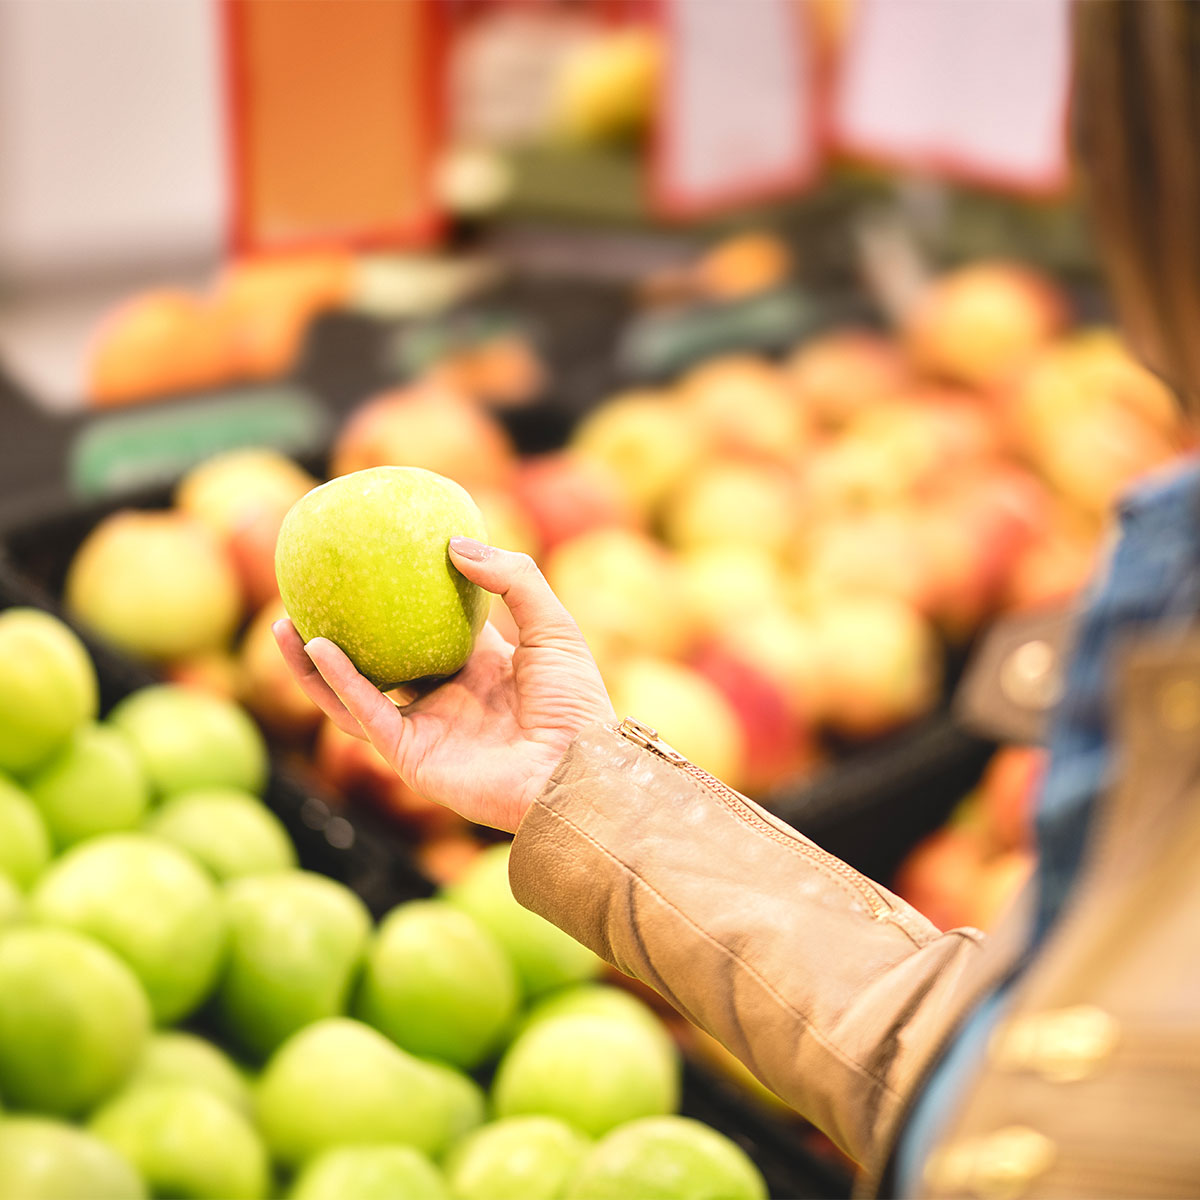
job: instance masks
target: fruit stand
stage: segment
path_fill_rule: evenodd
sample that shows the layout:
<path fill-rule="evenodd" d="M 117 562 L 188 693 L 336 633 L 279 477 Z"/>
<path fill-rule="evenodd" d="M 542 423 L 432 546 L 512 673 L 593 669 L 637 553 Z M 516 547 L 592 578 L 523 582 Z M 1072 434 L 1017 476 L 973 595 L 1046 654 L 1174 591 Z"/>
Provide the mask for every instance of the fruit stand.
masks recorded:
<path fill-rule="evenodd" d="M 787 91 L 750 117 L 705 106 L 714 81 L 679 100 L 686 45 L 713 45 L 717 6 L 622 1 L 555 6 L 413 2 L 411 29 L 385 4 L 343 44 L 324 4 L 326 57 L 248 0 L 229 0 L 219 90 L 229 104 L 226 250 L 170 270 L 107 266 L 7 279 L 0 211 L 0 1197 L 164 1196 L 386 1200 L 578 1200 L 660 1193 L 667 1200 L 848 1197 L 854 1166 L 714 1039 L 512 899 L 506 835 L 468 822 L 404 784 L 378 753 L 327 719 L 293 682 L 270 631 L 285 611 L 275 553 L 285 517 L 316 485 L 379 469 L 424 468 L 463 488 L 494 545 L 531 555 L 582 629 L 617 712 L 652 724 L 674 748 L 946 927 L 989 927 L 1030 873 L 1041 750 L 998 743 L 964 719 L 958 689 L 997 624 L 1073 605 L 1101 557 L 1108 513 L 1125 486 L 1189 445 L 1166 389 L 1131 357 L 1112 325 L 1075 197 L 1059 179 L 980 181 L 902 154 L 876 162 L 832 116 L 854 56 L 848 3 L 806 0 L 805 53 L 762 73 Z M 268 65 L 302 61 L 310 71 L 352 62 L 388 96 L 438 68 L 448 81 L 448 117 L 405 89 L 414 130 L 341 94 L 319 113 Z M 357 138 L 404 149 L 407 174 L 388 209 L 338 156 Z M 333 154 L 344 174 L 307 189 L 336 214 L 334 233 L 290 191 L 303 155 Z M 771 150 L 771 113 L 813 122 L 760 165 L 727 149 Z M 271 94 L 317 141 L 273 143 Z M 401 37 L 419 67 L 398 80 L 371 41 Z M 53 362 L 24 298 L 69 330 Z M 685 166 L 698 146 L 722 161 L 710 178 Z M 507 637 L 513 618 L 497 599 L 488 618 Z M 104 303 L 84 306 L 72 290 L 84 278 Z"/>

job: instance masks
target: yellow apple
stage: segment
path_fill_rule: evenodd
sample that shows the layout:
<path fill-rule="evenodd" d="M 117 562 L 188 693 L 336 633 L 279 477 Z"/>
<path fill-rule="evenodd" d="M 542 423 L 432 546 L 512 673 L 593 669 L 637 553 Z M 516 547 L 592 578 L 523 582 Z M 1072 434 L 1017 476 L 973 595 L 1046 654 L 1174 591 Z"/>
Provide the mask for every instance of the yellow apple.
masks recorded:
<path fill-rule="evenodd" d="M 241 701 L 269 731 L 283 737 L 301 738 L 314 730 L 321 719 L 321 711 L 305 694 L 293 677 L 274 640 L 272 625 L 287 614 L 281 601 L 275 601 L 262 609 L 251 622 L 242 640 L 238 657 Z"/>
<path fill-rule="evenodd" d="M 795 479 L 787 472 L 772 465 L 723 458 L 704 465 L 668 498 L 661 518 L 666 541 L 680 551 L 718 545 L 755 546 L 780 555 L 788 548 L 796 533 L 799 498 Z"/>
<path fill-rule="evenodd" d="M 715 359 L 689 372 L 679 384 L 679 402 L 689 411 L 719 449 L 786 461 L 808 443 L 810 435 L 808 416 L 793 394 L 782 372 L 775 366 L 749 355 L 730 355 Z"/>
<path fill-rule="evenodd" d="M 679 555 L 678 563 L 687 604 L 698 632 L 712 633 L 734 622 L 752 619 L 754 615 L 777 605 L 783 586 L 783 575 L 776 556 L 758 545 L 727 545 L 700 546 Z"/>
<path fill-rule="evenodd" d="M 940 695 L 942 663 L 940 646 L 930 624 L 914 607 L 898 599 L 881 595 L 846 594 L 827 603 L 815 618 L 826 722 L 837 731 L 852 736 L 874 736 L 918 717 L 934 706 Z"/>
<path fill-rule="evenodd" d="M 709 442 L 706 432 L 688 411 L 662 392 L 632 391 L 613 397 L 589 414 L 576 428 L 569 446 L 582 457 L 599 461 L 616 475 L 630 501 L 644 518 L 654 514 L 664 497 L 691 473 L 708 452 Z"/>
<path fill-rule="evenodd" d="M 69 568 L 65 585 L 66 608 L 83 624 L 119 648 L 138 657 L 161 660 L 185 657 L 225 647 L 241 616 L 241 591 L 231 560 L 209 531 L 193 519 L 179 512 L 122 510 L 102 520 L 82 543 Z"/>
<path fill-rule="evenodd" d="M 335 441 L 331 462 L 331 474 L 340 476 L 375 466 L 418 466 L 450 478 L 470 490 L 505 486 L 516 466 L 512 445 L 502 426 L 475 403 L 440 385 L 420 383 L 385 393 L 356 410 Z"/>
<path fill-rule="evenodd" d="M 687 666 L 644 654 L 624 659 L 611 668 L 605 680 L 616 711 L 620 717 L 631 716 L 656 729 L 662 738 L 692 762 L 736 789 L 743 786 L 745 744 L 737 714 L 719 690 L 704 676 Z"/>
<path fill-rule="evenodd" d="M 617 655 L 630 652 L 658 653 L 672 658 L 685 652 L 693 636 L 683 584 L 677 564 L 663 547 L 640 533 L 618 529 L 602 529 L 581 535 L 557 547 L 547 559 L 545 571 L 552 588 L 578 623 L 593 652 L 602 666 Z"/>
<path fill-rule="evenodd" d="M 905 320 L 904 338 L 913 361 L 922 372 L 971 386 L 985 388 L 1001 384 L 1065 326 L 1068 308 L 1064 295 L 1052 280 L 1021 264 L 997 261 L 975 263 L 942 276 L 931 284 Z"/>

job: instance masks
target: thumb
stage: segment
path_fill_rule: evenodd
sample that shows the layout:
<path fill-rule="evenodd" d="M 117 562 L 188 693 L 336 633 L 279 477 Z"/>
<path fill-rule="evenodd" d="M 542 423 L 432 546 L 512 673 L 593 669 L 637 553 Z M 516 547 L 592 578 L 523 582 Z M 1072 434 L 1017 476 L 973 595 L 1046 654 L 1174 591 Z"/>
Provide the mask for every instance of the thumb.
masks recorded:
<path fill-rule="evenodd" d="M 578 626 L 559 600 L 530 556 L 490 546 L 467 537 L 453 537 L 448 543 L 453 564 L 467 579 L 503 599 L 516 624 L 522 647 L 569 642 L 589 653 Z"/>

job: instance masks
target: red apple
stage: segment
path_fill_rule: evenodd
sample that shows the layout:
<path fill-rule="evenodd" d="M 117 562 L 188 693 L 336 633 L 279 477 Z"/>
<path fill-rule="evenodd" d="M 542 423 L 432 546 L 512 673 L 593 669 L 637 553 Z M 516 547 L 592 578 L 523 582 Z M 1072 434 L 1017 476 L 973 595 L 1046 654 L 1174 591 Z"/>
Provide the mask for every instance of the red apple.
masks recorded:
<path fill-rule="evenodd" d="M 1034 813 L 1046 766 L 1046 752 L 1041 747 L 1002 747 L 993 757 L 981 782 L 982 803 L 989 835 L 996 848 L 1003 851 L 1032 848 L 1034 838 Z"/>
<path fill-rule="evenodd" d="M 1100 555 L 1099 536 L 1086 524 L 1060 512 L 1023 549 L 1012 564 L 1002 588 L 1001 608 L 1024 611 L 1059 605 L 1072 600 L 1088 585 L 1098 566 Z"/>
<path fill-rule="evenodd" d="M 727 651 L 772 681 L 786 699 L 793 724 L 802 730 L 819 722 L 826 712 L 827 696 L 819 635 L 813 622 L 778 603 L 751 614 L 733 614 L 713 631 L 714 640 Z"/>
<path fill-rule="evenodd" d="M 525 460 L 519 466 L 512 485 L 514 498 L 522 507 L 535 528 L 544 548 L 549 550 L 577 535 L 605 527 L 634 528 L 639 523 L 632 504 L 614 472 L 602 462 L 570 451 L 565 451 Z"/>
<path fill-rule="evenodd" d="M 795 775 L 812 763 L 813 751 L 807 732 L 794 718 L 786 695 L 774 681 L 725 648 L 711 643 L 690 657 L 689 665 L 717 687 L 732 707 L 740 722 L 745 744 L 744 786 L 752 794 L 761 793 Z"/>
<path fill-rule="evenodd" d="M 515 460 L 510 440 L 502 427 L 476 404 L 449 389 L 428 383 L 420 383 L 383 394 L 355 411 L 335 442 L 331 465 L 332 474 L 340 475 L 384 464 L 421 467 L 449 477 L 470 490 L 505 487 L 514 471 Z"/>
<path fill-rule="evenodd" d="M 176 507 L 199 520 L 226 546 L 235 565 L 249 606 L 257 610 L 278 594 L 274 568 L 274 551 L 280 525 L 290 506 L 319 482 L 305 470 L 275 450 L 261 448 L 246 448 L 220 454 L 191 469 L 178 484 L 174 496 Z"/>
<path fill-rule="evenodd" d="M 748 355 L 731 355 L 715 359 L 689 372 L 678 386 L 678 401 L 706 433 L 718 450 L 787 461 L 810 441 L 809 416 L 796 400 L 782 371 L 765 361 Z"/>
<path fill-rule="evenodd" d="M 949 824 L 927 836 L 908 855 L 898 869 L 893 880 L 892 889 L 939 928 L 945 930 L 969 924 L 976 914 L 972 901 L 984 869 L 984 856 L 979 840 L 971 831 Z"/>
<path fill-rule="evenodd" d="M 805 343 L 791 356 L 785 367 L 786 375 L 801 404 L 811 415 L 815 423 L 826 428 L 840 428 L 857 414 L 885 401 L 902 390 L 908 382 L 909 370 L 902 354 L 889 339 L 869 331 L 848 328 Z"/>

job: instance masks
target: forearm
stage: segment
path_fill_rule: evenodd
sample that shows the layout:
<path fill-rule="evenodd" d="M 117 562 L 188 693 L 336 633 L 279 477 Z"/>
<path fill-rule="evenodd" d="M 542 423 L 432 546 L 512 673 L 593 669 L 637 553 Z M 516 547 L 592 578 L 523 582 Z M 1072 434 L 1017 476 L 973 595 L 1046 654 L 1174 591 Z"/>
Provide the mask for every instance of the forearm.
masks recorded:
<path fill-rule="evenodd" d="M 860 876 L 757 806 L 686 764 L 675 764 L 599 725 L 579 736 L 519 828 L 510 870 L 517 899 L 568 931 L 614 965 L 652 986 L 688 1017 L 717 1037 L 766 1083 L 860 1161 L 911 1082 L 912 1066 L 942 1030 L 938 1014 L 976 948 L 970 933 L 943 934 L 903 902 Z"/>

